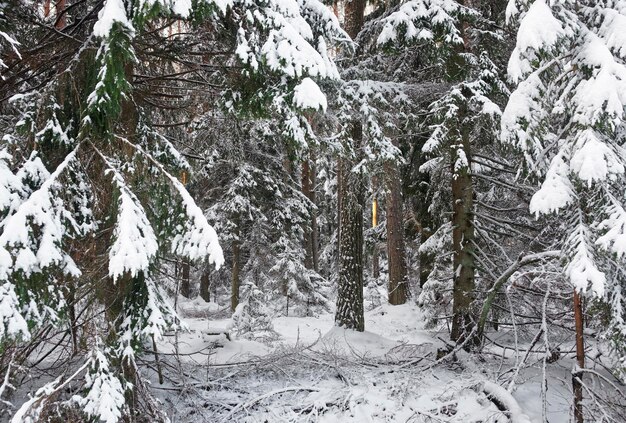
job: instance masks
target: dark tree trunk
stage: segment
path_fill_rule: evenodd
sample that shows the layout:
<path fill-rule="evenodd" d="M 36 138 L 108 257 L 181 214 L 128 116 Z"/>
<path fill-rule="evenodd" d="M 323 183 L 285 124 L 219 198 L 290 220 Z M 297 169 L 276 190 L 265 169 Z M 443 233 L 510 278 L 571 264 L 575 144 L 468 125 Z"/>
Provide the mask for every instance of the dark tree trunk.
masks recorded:
<path fill-rule="evenodd" d="M 311 244 L 312 242 L 311 250 L 312 254 L 313 270 L 319 273 L 319 238 L 317 216 L 317 210 L 313 210 L 311 217 Z M 316 174 L 315 157 L 312 153 L 310 161 L 310 165 L 311 187 L 312 185 L 310 201 L 317 206 L 316 199 L 316 189 L 317 181 Z"/>
<path fill-rule="evenodd" d="M 305 258 L 305 265 L 308 269 L 312 269 L 318 272 L 318 250 L 317 217 L 317 213 L 315 210 L 311 210 L 309 224 L 304 227 L 304 242 L 306 255 Z M 315 168 L 313 159 L 303 161 L 302 166 L 302 192 L 314 206 L 316 201 L 315 190 Z"/>
<path fill-rule="evenodd" d="M 206 268 L 203 272 L 201 276 L 200 283 L 200 295 L 206 302 L 210 302 L 210 272 L 208 268 Z"/>
<path fill-rule="evenodd" d="M 335 321 L 338 326 L 360 331 L 364 331 L 363 286 L 363 222 L 364 186 L 362 176 L 352 171 L 353 161 L 344 158 L 341 162 L 341 172 L 343 176 L 342 205 L 340 212 L 340 222 L 341 228 L 340 237 L 339 276 L 337 306 Z M 357 150 L 362 139 L 362 126 L 354 121 L 352 134 L 353 147 Z"/>
<path fill-rule="evenodd" d="M 459 158 L 456 152 L 458 146 L 452 146 L 453 151 L 452 160 L 452 186 L 453 214 L 452 218 L 453 232 L 453 317 L 451 335 L 451 339 L 459 343 L 464 342 L 475 326 L 473 309 L 475 282 L 474 243 L 474 219 L 473 206 L 474 196 L 471 172 L 469 168 L 455 169 Z M 462 128 L 461 147 L 468 163 L 471 163 L 469 132 L 467 128 Z"/>
<path fill-rule="evenodd" d="M 344 29 L 353 40 L 355 39 L 363 26 L 364 20 L 364 12 L 366 4 L 366 0 L 351 0 L 344 3 Z"/>
<path fill-rule="evenodd" d="M 240 284 L 239 275 L 240 271 L 239 267 L 240 253 L 240 249 L 239 240 L 233 240 L 232 247 L 232 260 L 231 289 L 231 311 L 234 312 L 239 303 L 239 296 Z"/>
<path fill-rule="evenodd" d="M 344 185 L 342 204 L 340 215 L 341 230 L 340 235 L 339 278 L 338 288 L 337 307 L 335 321 L 338 326 L 364 332 L 363 286 L 363 205 L 364 201 L 363 194 L 364 189 L 362 176 L 352 171 L 352 161 L 343 159 L 342 164 L 342 172 L 344 176 Z M 353 131 L 353 139 L 360 139 L 362 135 L 360 125 L 355 124 Z"/>
<path fill-rule="evenodd" d="M 401 179 L 399 170 L 397 164 L 391 162 L 385 164 L 386 182 L 387 186 L 386 207 L 387 248 L 389 269 L 388 294 L 389 303 L 393 305 L 404 304 L 409 296 L 406 263 L 406 257 L 403 224 L 403 205 L 401 189 Z"/>
<path fill-rule="evenodd" d="M 339 193 L 340 205 L 339 214 L 340 218 L 339 245 L 339 275 L 337 305 L 335 323 L 339 326 L 364 332 L 363 281 L 363 220 L 364 188 L 363 177 L 352 170 L 357 162 L 354 157 L 360 150 L 363 134 L 362 126 L 359 120 L 352 121 L 352 144 L 346 150 L 355 154 L 341 160 L 339 168 L 342 185 Z M 362 27 L 364 18 L 365 0 L 352 0 L 345 4 L 345 31 L 354 39 Z"/>
<path fill-rule="evenodd" d="M 188 259 L 184 259 L 182 265 L 182 269 L 181 286 L 180 291 L 181 295 L 187 298 L 191 298 L 191 292 L 190 269 L 190 263 Z"/>
<path fill-rule="evenodd" d="M 574 419 L 575 423 L 584 423 L 583 404 L 583 393 L 582 378 L 585 365 L 585 359 L 583 327 L 583 312 L 582 301 L 579 293 L 575 289 L 574 294 L 574 313 L 575 321 L 576 343 L 576 350 L 577 366 L 578 368 L 573 371 L 572 376 L 574 402 L 573 406 L 574 410 Z"/>
<path fill-rule="evenodd" d="M 374 279 L 378 279 L 380 274 L 380 266 L 379 259 L 380 255 L 378 239 L 375 235 L 373 244 L 372 255 L 372 275 Z M 374 198 L 372 202 L 372 228 L 376 228 L 378 224 L 378 203 L 377 198 Z"/>

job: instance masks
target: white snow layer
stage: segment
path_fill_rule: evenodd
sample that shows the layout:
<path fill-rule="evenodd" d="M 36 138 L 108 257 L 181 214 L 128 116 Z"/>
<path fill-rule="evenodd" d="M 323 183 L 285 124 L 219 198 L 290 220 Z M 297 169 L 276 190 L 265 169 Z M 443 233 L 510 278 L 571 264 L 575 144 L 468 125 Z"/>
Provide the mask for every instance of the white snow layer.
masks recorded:
<path fill-rule="evenodd" d="M 301 109 L 312 109 L 326 111 L 327 107 L 327 101 L 326 97 L 322 92 L 319 87 L 312 79 L 307 77 L 302 80 L 300 84 L 295 87 L 293 100 L 295 106 Z"/>

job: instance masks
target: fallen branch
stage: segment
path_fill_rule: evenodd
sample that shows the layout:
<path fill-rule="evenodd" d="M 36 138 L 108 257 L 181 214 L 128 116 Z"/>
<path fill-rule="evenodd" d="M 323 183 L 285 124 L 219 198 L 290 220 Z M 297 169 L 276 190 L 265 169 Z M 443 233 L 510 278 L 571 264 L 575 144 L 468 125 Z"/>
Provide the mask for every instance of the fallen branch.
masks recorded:
<path fill-rule="evenodd" d="M 501 386 L 495 383 L 489 381 L 485 381 L 482 386 L 482 391 L 487 397 L 499 410 L 508 415 L 511 423 L 531 423 L 530 417 L 523 413 L 521 408 L 511 393 Z"/>
<path fill-rule="evenodd" d="M 222 422 L 228 421 L 235 413 L 242 409 L 247 408 L 263 400 L 275 395 L 281 394 L 287 392 L 302 391 L 306 391 L 319 392 L 319 389 L 314 387 L 288 387 L 286 388 L 278 389 L 262 395 L 240 404 L 233 408 L 227 416 L 222 419 Z"/>
<path fill-rule="evenodd" d="M 482 340 L 484 329 L 491 306 L 500 289 L 518 269 L 529 264 L 539 261 L 561 257 L 561 251 L 547 251 L 542 253 L 530 254 L 525 256 L 521 256 L 495 281 L 487 296 L 483 305 L 477 326 L 477 337 Z"/>

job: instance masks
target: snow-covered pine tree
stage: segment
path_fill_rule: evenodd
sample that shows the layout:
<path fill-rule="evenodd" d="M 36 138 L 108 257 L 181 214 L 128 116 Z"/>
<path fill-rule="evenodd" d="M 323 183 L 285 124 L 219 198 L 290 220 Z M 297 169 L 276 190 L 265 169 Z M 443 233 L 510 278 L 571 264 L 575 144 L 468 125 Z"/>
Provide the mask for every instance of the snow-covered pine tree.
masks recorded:
<path fill-rule="evenodd" d="M 626 155 L 624 151 L 624 115 L 626 103 L 626 40 L 623 29 L 626 22 L 626 2 L 618 0 L 547 2 L 543 0 L 530 1 L 509 1 L 506 18 L 519 21 L 516 45 L 509 62 L 508 74 L 516 86 L 502 117 L 502 137 L 523 152 L 528 172 L 542 184 L 530 201 L 530 211 L 537 216 L 559 213 L 564 226 L 560 246 L 566 274 L 574 289 L 578 366 L 584 367 L 581 296 L 602 300 L 610 305 L 608 337 L 612 340 L 616 354 L 615 369 L 623 368 L 625 353 L 623 341 L 625 335 L 623 290 L 626 285 L 623 270 L 626 234 L 626 220 L 624 186 Z M 573 372 L 575 396 L 574 415 L 577 422 L 583 421 L 581 373 Z"/>
<path fill-rule="evenodd" d="M 475 321 L 474 299 L 476 268 L 475 202 L 476 198 L 474 175 L 477 169 L 473 156 L 474 150 L 497 139 L 497 125 L 501 111 L 496 102 L 496 94 L 506 92 L 497 68 L 491 57 L 500 35 L 490 28 L 488 17 L 483 14 L 480 5 L 474 5 L 471 1 L 461 2 L 442 0 L 408 1 L 382 20 L 384 24 L 377 41 L 379 45 L 392 51 L 402 45 L 420 43 L 424 61 L 440 71 L 438 82 L 446 87 L 445 93 L 429 107 L 432 115 L 429 120 L 431 135 L 421 150 L 426 154 L 436 156 L 423 166 L 423 170 L 431 174 L 450 178 L 450 188 L 445 188 L 438 184 L 436 190 L 450 191 L 452 207 L 452 238 L 453 316 L 451 339 L 462 343 L 474 329 Z"/>
<path fill-rule="evenodd" d="M 39 331 L 70 324 L 72 331 L 92 320 L 93 329 L 80 332 L 82 346 L 87 346 L 87 361 L 68 378 L 60 378 L 40 389 L 15 415 L 36 420 L 54 402 L 61 410 L 76 407 L 87 417 L 112 422 L 138 415 L 137 405 L 154 403 L 137 401 L 137 386 L 141 385 L 136 359 L 147 339 L 160 337 L 165 329 L 178 325 L 176 314 L 164 299 L 152 276 L 160 254 L 173 254 L 191 260 L 207 259 L 219 267 L 224 259 L 214 231 L 177 176 L 190 167 L 170 141 L 154 128 L 160 100 L 172 97 L 150 83 L 175 79 L 187 87 L 193 80 L 171 76 L 182 68 L 198 69 L 195 52 L 181 48 L 193 34 L 168 35 L 166 21 L 174 19 L 202 34 L 205 23 L 231 41 L 230 59 L 220 69 L 243 64 L 246 76 L 230 94 L 230 110 L 265 108 L 282 112 L 289 119 L 281 126 L 291 138 L 301 142 L 310 127 L 299 114 L 313 98 L 317 107 L 326 99 L 310 77 L 335 78 L 334 66 L 326 54 L 326 42 L 341 31 L 326 9 L 315 0 L 279 2 L 196 1 L 107 1 L 67 2 L 67 26 L 58 30 L 45 21 L 36 4 L 26 3 L 1 11 L 20 31 L 10 37 L 11 50 L 18 40 L 29 54 L 25 61 L 17 54 L 3 55 L 6 83 L 0 87 L 4 121 L 15 123 L 2 127 L 3 150 L 1 154 L 2 218 L 0 233 L 0 334 L 3 354 L 13 348 L 31 352 Z M 71 402 L 58 392 L 85 372 L 85 383 L 74 385 Z M 254 88 L 261 86 L 268 89 L 257 96 Z M 173 108 L 182 119 L 182 107 Z M 157 412 L 149 418 L 161 420 Z"/>
<path fill-rule="evenodd" d="M 234 299 L 240 280 L 249 286 L 253 284 L 267 295 L 267 300 L 280 305 L 275 312 L 285 312 L 286 301 L 291 301 L 291 308 L 307 315 L 306 307 L 325 307 L 325 300 L 320 299 L 329 294 L 327 289 L 323 289 L 324 281 L 314 270 L 305 268 L 305 252 L 302 244 L 303 229 L 308 223 L 309 212 L 313 206 L 300 190 L 295 163 L 286 152 L 290 141 L 279 134 L 280 127 L 265 120 L 252 121 L 230 118 L 219 114 L 212 118 L 207 115 L 200 123 L 204 129 L 196 131 L 196 150 L 205 152 L 207 159 L 196 182 L 198 191 L 208 193 L 204 198 L 208 208 L 207 213 L 210 221 L 216 222 L 216 228 L 222 237 L 223 245 L 233 247 L 236 242 L 239 252 L 239 273 L 233 281 L 234 290 L 231 295 Z M 227 254 L 227 260 L 234 264 L 235 256 Z M 225 127 L 231 128 L 230 134 L 226 136 L 222 132 Z M 286 288 L 298 286 L 298 293 Z M 244 293 L 240 300 L 246 301 Z M 245 292 L 255 292 L 246 288 Z"/>

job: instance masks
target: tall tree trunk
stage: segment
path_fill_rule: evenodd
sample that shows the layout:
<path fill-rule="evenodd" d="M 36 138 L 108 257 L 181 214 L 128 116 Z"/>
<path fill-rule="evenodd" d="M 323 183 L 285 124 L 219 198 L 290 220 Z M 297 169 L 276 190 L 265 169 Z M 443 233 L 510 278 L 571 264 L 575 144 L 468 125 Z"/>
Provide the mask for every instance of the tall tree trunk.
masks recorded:
<path fill-rule="evenodd" d="M 240 243 L 238 239 L 233 241 L 232 246 L 232 260 L 231 289 L 231 311 L 234 312 L 239 303 L 240 279 L 239 281 L 240 266 L 239 262 L 240 258 Z"/>
<path fill-rule="evenodd" d="M 304 229 L 304 240 L 306 256 L 305 257 L 305 266 L 309 269 L 313 269 L 318 272 L 318 252 L 317 217 L 317 213 L 315 210 L 311 210 L 310 215 L 310 220 Z M 315 168 L 313 159 L 303 161 L 302 166 L 302 192 L 314 206 L 316 201 L 315 190 Z"/>
<path fill-rule="evenodd" d="M 583 310 L 581 296 L 575 289 L 574 294 L 574 313 L 575 321 L 576 343 L 576 348 L 577 368 L 572 374 L 573 391 L 574 401 L 573 407 L 574 409 L 574 419 L 575 423 L 584 423 L 584 418 L 582 403 L 583 399 L 583 390 L 582 381 L 583 371 L 585 364 L 584 338 L 583 333 Z"/>
<path fill-rule="evenodd" d="M 335 322 L 339 326 L 364 332 L 363 281 L 363 222 L 364 186 L 362 176 L 352 171 L 353 165 L 352 160 L 342 159 L 342 170 L 344 185 L 340 221 L 341 225 L 340 240 L 339 275 L 337 303 Z M 352 134 L 354 142 L 362 139 L 362 128 L 360 124 L 354 122 Z"/>
<path fill-rule="evenodd" d="M 313 210 L 311 218 L 311 250 L 312 254 L 313 270 L 319 273 L 319 238 L 317 216 L 318 210 Z M 310 201 L 317 206 L 316 199 L 316 190 L 317 182 L 315 160 L 316 160 L 315 155 L 311 152 L 310 163 L 310 171 L 311 187 L 312 185 Z"/>
<path fill-rule="evenodd" d="M 191 298 L 191 291 L 190 268 L 190 263 L 188 259 L 183 259 L 182 268 L 182 272 L 180 292 L 183 297 L 187 298 Z"/>
<path fill-rule="evenodd" d="M 210 302 L 210 271 L 208 267 L 203 270 L 200 281 L 200 295 L 206 302 Z"/>
<path fill-rule="evenodd" d="M 339 167 L 342 184 L 339 194 L 340 207 L 339 214 L 340 218 L 339 247 L 339 273 L 337 306 L 335 318 L 335 323 L 339 326 L 364 332 L 363 281 L 363 221 L 364 185 L 362 176 L 352 170 L 357 162 L 354 158 L 342 158 Z M 345 4 L 345 29 L 349 36 L 355 39 L 363 24 L 365 4 L 365 0 L 351 0 Z M 360 150 L 363 137 L 362 125 L 356 118 L 352 123 L 352 145 L 346 150 L 356 152 Z"/>
<path fill-rule="evenodd" d="M 380 255 L 378 241 L 377 237 L 375 235 L 372 253 L 372 274 L 373 278 L 377 280 L 380 274 L 380 268 L 379 257 Z M 372 228 L 376 228 L 378 224 L 378 202 L 375 196 L 372 202 Z"/>
<path fill-rule="evenodd" d="M 386 199 L 386 207 L 387 248 L 388 258 L 389 275 L 388 288 L 388 299 L 390 304 L 395 305 L 404 304 L 409 296 L 406 263 L 406 255 L 404 238 L 403 215 L 403 205 L 401 189 L 401 181 L 400 172 L 398 166 L 395 162 L 387 162 L 384 167 L 386 175 L 387 194 Z"/>
<path fill-rule="evenodd" d="M 467 167 L 459 169 L 457 167 L 457 160 L 461 160 L 456 149 L 461 148 L 468 166 L 471 161 L 469 134 L 468 128 L 462 128 L 461 145 L 451 145 L 453 152 L 452 169 L 452 188 L 453 214 L 452 218 L 453 234 L 453 317 L 451 333 L 451 339 L 459 343 L 464 342 L 475 326 L 473 309 L 475 282 L 474 244 L 474 220 L 473 205 L 474 195 L 471 170 Z M 467 348 L 472 347 L 468 343 Z"/>

